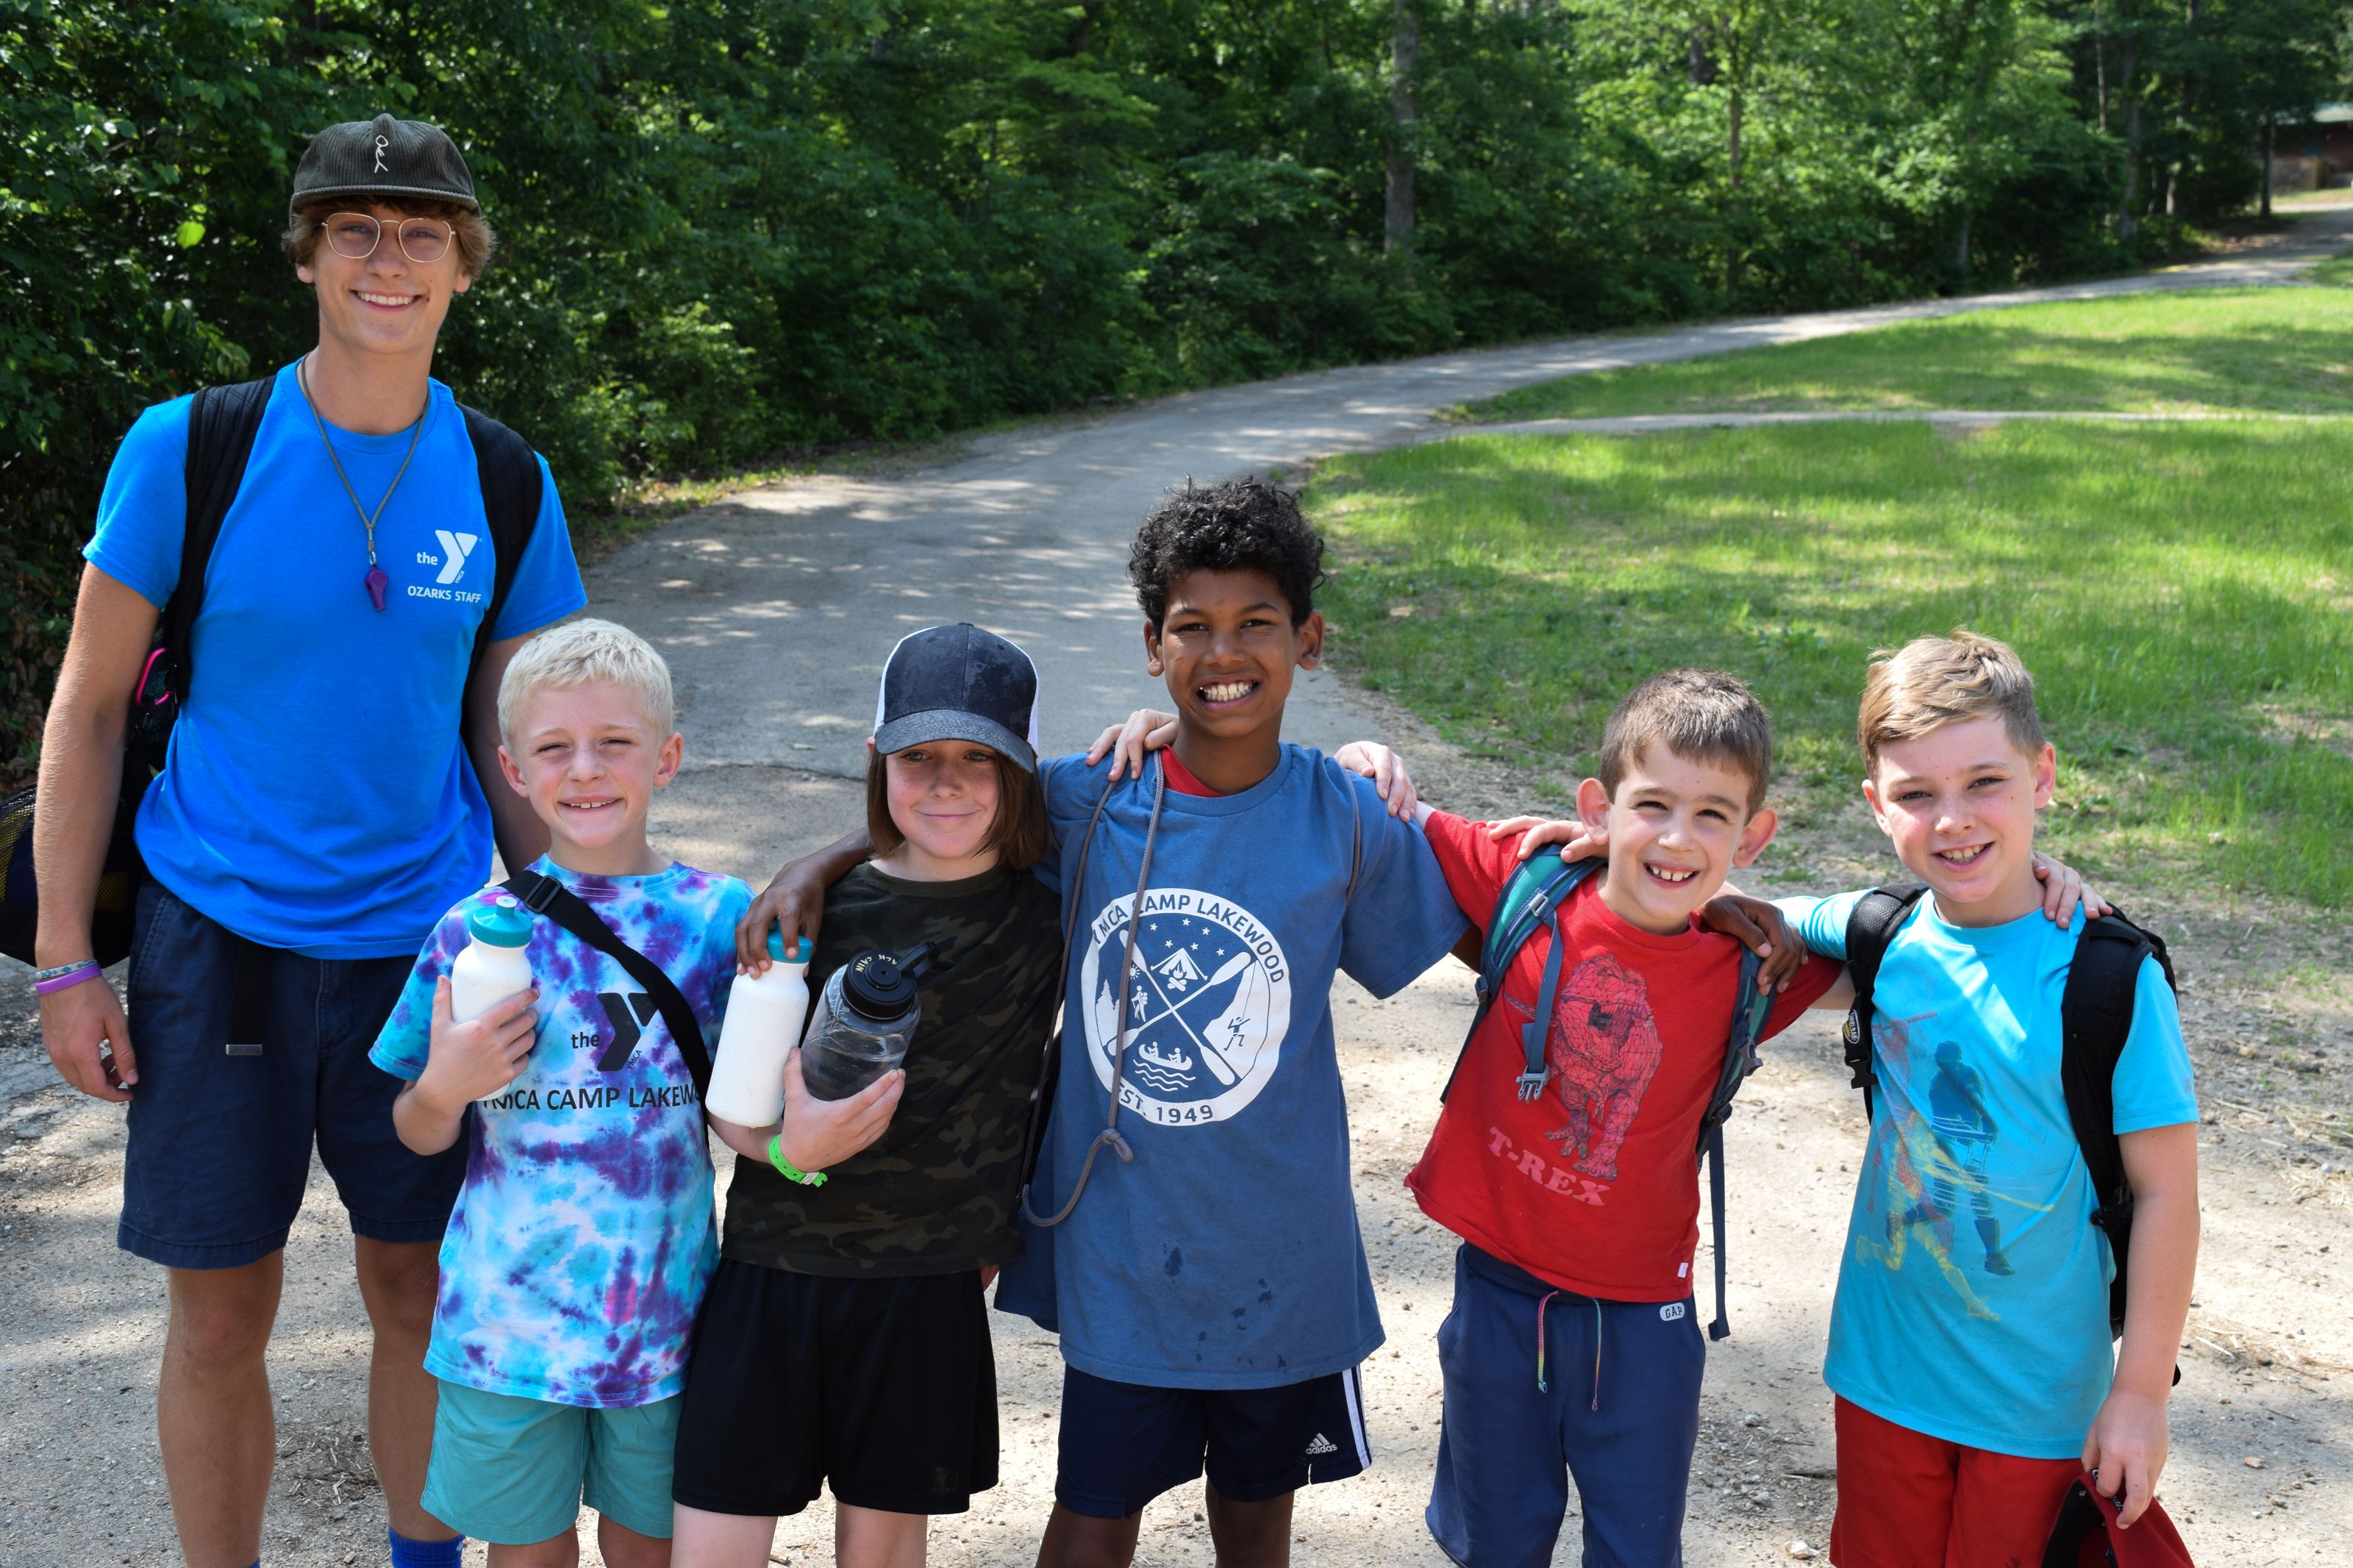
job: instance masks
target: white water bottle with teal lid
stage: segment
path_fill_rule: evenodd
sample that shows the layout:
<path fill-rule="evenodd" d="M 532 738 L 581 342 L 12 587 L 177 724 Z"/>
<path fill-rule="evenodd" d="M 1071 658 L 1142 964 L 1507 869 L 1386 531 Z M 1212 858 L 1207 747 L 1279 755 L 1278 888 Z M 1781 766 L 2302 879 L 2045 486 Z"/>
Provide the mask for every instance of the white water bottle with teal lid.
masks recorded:
<path fill-rule="evenodd" d="M 800 1040 L 810 998 L 805 973 L 814 952 L 810 939 L 802 936 L 788 953 L 780 931 L 771 928 L 766 938 L 771 965 L 760 974 L 737 974 L 732 985 L 704 1105 L 711 1114 L 744 1127 L 764 1128 L 779 1121 L 785 1101 L 784 1065 L 786 1055 Z"/>
<path fill-rule="evenodd" d="M 478 1018 L 501 1002 L 533 986 L 527 953 L 533 926 L 532 918 L 512 896 L 500 896 L 491 906 L 475 910 L 466 919 L 470 941 L 453 961 L 450 971 L 453 1020 L 461 1023 Z M 483 1100 L 494 1100 L 508 1092 L 503 1088 Z"/>

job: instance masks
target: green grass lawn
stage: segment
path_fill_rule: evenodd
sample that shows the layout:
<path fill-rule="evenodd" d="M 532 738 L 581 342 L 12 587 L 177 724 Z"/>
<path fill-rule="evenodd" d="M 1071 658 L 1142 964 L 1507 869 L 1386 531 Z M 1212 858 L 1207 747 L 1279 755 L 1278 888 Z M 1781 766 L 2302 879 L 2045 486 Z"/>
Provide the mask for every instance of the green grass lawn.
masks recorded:
<path fill-rule="evenodd" d="M 1588 374 L 1528 387 L 1470 406 L 1474 419 L 1503 420 L 1732 410 L 1932 409 L 2353 413 L 2353 288 L 2324 287 L 2166 293 L 2001 309 L 1692 361 Z M 2353 285 L 2353 258 L 2323 265 L 2321 281 Z"/>
<path fill-rule="evenodd" d="M 2353 428 L 2281 424 L 2116 426 L 2049 422 L 1955 434 L 1916 426 L 1821 426 L 1692 431 L 1630 437 L 1467 436 L 1424 447 L 1333 459 L 1311 484 L 1307 505 L 1336 548 L 1329 606 L 1340 660 L 1473 749 L 1563 780 L 1589 771 L 1606 712 L 1641 676 L 1679 664 L 1716 665 L 1750 680 L 1774 713 L 1780 764 L 1799 815 L 1858 811 L 1852 721 L 1871 651 L 1962 623 L 2014 643 L 2033 670 L 2063 768 L 2052 845 L 2096 870 L 2206 876 L 2341 908 L 2353 900 Z M 1893 376 L 1905 355 L 1848 340 L 1836 347 Z"/>

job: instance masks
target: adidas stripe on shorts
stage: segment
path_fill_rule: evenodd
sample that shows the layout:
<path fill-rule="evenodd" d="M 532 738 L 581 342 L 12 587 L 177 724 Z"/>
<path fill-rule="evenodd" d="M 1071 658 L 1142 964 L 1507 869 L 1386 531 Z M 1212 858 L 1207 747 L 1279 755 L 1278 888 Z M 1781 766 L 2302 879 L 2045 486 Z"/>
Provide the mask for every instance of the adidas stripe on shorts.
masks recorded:
<path fill-rule="evenodd" d="M 1121 1518 L 1138 1512 L 1155 1497 L 1203 1476 L 1226 1498 L 1245 1503 L 1270 1500 L 1308 1486 L 1358 1475 L 1372 1460 L 1359 1371 L 1354 1368 L 1278 1387 L 1240 1390 L 1165 1388 L 1110 1381 L 1065 1366 L 1056 1499 L 1072 1511 L 1094 1517 Z"/>

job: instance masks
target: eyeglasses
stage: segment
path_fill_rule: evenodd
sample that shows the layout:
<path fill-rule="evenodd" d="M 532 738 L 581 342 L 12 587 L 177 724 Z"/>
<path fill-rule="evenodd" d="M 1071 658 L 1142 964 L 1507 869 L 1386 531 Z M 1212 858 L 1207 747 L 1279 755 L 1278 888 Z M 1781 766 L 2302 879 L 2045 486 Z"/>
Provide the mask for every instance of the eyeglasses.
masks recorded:
<path fill-rule="evenodd" d="M 322 226 L 330 247 L 338 255 L 353 260 L 364 260 L 374 255 L 386 226 L 371 215 L 356 213 L 336 213 L 322 220 Z M 410 262 L 428 266 L 444 258 L 451 247 L 453 232 L 448 225 L 418 216 L 399 220 L 396 231 L 396 244 Z"/>

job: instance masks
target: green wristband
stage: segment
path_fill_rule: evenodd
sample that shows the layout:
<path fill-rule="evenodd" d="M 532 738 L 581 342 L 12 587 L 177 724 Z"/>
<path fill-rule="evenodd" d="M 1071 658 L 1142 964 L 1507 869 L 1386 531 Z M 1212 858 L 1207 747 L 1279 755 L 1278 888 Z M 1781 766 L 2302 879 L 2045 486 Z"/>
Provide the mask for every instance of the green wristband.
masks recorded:
<path fill-rule="evenodd" d="M 772 1137 L 767 1145 L 767 1157 L 774 1168 L 789 1180 L 798 1184 L 813 1187 L 823 1185 L 828 1178 L 824 1172 L 803 1172 L 784 1157 L 781 1148 L 781 1133 Z"/>

